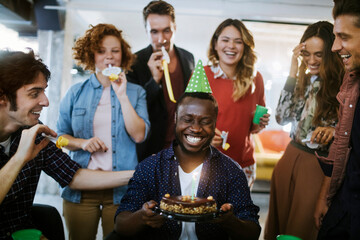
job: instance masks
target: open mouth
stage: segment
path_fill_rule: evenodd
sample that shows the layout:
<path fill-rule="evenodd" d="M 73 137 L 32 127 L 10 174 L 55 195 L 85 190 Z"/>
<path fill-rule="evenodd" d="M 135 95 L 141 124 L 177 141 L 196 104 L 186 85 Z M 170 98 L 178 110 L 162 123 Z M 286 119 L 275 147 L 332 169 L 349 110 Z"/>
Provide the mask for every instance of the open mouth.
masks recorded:
<path fill-rule="evenodd" d="M 31 111 L 32 114 L 36 115 L 40 115 L 41 114 L 41 110 L 39 111 Z"/>
<path fill-rule="evenodd" d="M 350 57 L 352 57 L 352 55 L 350 54 L 340 54 L 340 58 L 341 57 L 344 64 L 345 65 L 347 66 L 348 65 L 350 61 Z"/>
<path fill-rule="evenodd" d="M 346 60 L 350 58 L 351 56 L 351 54 L 344 54 L 340 55 L 342 59 L 346 59 Z"/>
<path fill-rule="evenodd" d="M 200 142 L 202 139 L 202 137 L 198 137 L 187 135 L 185 136 L 187 141 L 192 144 L 196 144 Z"/>
<path fill-rule="evenodd" d="M 234 52 L 225 51 L 224 53 L 229 56 L 234 56 L 237 54 Z"/>
<path fill-rule="evenodd" d="M 309 65 L 308 68 L 310 70 L 318 70 L 319 68 L 319 66 L 317 65 Z"/>

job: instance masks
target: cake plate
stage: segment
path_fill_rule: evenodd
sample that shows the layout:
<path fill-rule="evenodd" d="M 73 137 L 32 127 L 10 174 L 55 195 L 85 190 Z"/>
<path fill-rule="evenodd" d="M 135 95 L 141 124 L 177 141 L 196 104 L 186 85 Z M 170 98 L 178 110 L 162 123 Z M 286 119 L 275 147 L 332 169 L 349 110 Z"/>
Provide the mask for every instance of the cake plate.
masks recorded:
<path fill-rule="evenodd" d="M 212 220 L 218 217 L 218 216 L 223 212 L 218 210 L 218 211 L 211 213 L 201 214 L 197 215 L 191 214 L 184 214 L 171 212 L 164 210 L 161 209 L 157 206 L 154 207 L 153 212 L 157 213 L 169 219 L 178 221 L 193 222 L 204 222 Z"/>

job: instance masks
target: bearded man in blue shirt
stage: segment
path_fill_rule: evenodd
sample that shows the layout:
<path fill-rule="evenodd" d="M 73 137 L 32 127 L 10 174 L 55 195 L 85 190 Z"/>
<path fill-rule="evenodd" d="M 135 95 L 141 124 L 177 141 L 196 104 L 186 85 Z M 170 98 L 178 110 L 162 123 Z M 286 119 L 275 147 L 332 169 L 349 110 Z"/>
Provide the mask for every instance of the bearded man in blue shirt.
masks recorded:
<path fill-rule="evenodd" d="M 211 141 L 214 136 L 218 110 L 216 101 L 211 94 L 202 92 L 185 92 L 178 102 L 175 117 L 175 131 L 176 139 L 169 149 L 165 149 L 141 162 L 136 169 L 133 177 L 130 181 L 128 190 L 123 198 L 116 215 L 115 224 L 115 231 L 106 239 L 218 239 L 258 239 L 261 229 L 258 222 L 258 214 L 259 208 L 253 204 L 245 175 L 237 163 L 211 146 Z M 184 186 L 185 180 L 195 171 L 200 173 L 200 178 L 195 191 L 197 197 L 205 198 L 212 195 L 217 204 L 224 213 L 217 218 L 208 222 L 195 223 L 189 222 L 183 222 L 179 225 L 177 220 L 170 220 L 152 211 L 166 193 L 173 195 L 188 195 L 191 183 L 187 180 L 188 186 Z"/>

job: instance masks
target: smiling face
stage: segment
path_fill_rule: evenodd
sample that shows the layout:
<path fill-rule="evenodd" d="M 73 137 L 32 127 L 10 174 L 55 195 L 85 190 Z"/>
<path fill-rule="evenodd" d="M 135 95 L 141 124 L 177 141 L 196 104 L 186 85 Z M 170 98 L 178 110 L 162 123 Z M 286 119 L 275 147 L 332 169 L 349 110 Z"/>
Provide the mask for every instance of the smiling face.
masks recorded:
<path fill-rule="evenodd" d="M 332 47 L 332 51 L 336 52 L 340 55 L 343 60 L 343 62 L 347 71 L 360 70 L 360 28 L 355 26 L 355 21 L 358 19 L 354 16 L 348 15 L 339 15 L 335 20 L 334 25 L 334 29 L 333 31 L 335 35 L 335 40 Z"/>
<path fill-rule="evenodd" d="M 172 50 L 173 48 L 175 34 L 176 26 L 169 15 L 149 14 L 146 20 L 146 30 L 149 37 L 154 52 L 156 51 L 160 51 L 163 45 L 168 52 Z"/>
<path fill-rule="evenodd" d="M 176 120 L 175 135 L 178 142 L 183 152 L 189 154 L 194 154 L 203 153 L 210 145 L 211 141 L 215 134 L 216 114 L 214 104 L 209 100 L 205 99 L 201 99 L 190 97 L 186 97 L 181 103 L 177 111 L 176 116 Z"/>
<path fill-rule="evenodd" d="M 303 61 L 305 64 L 311 75 L 318 75 L 320 71 L 320 66 L 322 62 L 323 50 L 324 43 L 322 39 L 318 37 L 311 37 L 305 41 L 305 49 L 302 51 Z"/>
<path fill-rule="evenodd" d="M 118 38 L 114 36 L 110 35 L 104 37 L 100 45 L 100 49 L 94 53 L 95 61 L 95 68 L 101 71 L 106 68 L 107 68 L 110 63 L 113 66 L 120 67 L 121 63 L 122 52 L 121 51 L 121 44 Z"/>
<path fill-rule="evenodd" d="M 226 66 L 236 67 L 236 66 L 241 59 L 243 55 L 244 51 L 244 43 L 241 35 L 237 28 L 234 28 L 236 27 L 230 25 L 230 26 L 225 27 L 219 36 L 217 42 L 216 40 L 215 49 L 219 58 L 220 67 L 221 66 L 228 65 Z"/>
<path fill-rule="evenodd" d="M 16 91 L 16 103 L 17 107 L 16 111 L 10 110 L 10 103 L 8 103 L 9 107 L 7 111 L 9 118 L 9 122 L 14 125 L 21 127 L 26 126 L 32 126 L 38 123 L 38 120 L 43 107 L 47 107 L 49 104 L 48 98 L 45 94 L 45 90 L 47 86 L 47 82 L 43 74 L 39 73 L 35 79 L 33 83 L 25 85 Z"/>

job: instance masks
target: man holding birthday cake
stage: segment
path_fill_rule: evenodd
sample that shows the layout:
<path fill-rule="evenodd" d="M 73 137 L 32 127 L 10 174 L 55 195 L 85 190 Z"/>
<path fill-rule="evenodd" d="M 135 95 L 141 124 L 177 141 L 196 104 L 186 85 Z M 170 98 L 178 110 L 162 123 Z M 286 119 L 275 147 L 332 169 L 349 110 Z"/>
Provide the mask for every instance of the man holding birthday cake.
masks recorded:
<path fill-rule="evenodd" d="M 169 148 L 165 149 L 141 162 L 136 169 L 133 177 L 129 183 L 127 192 L 124 196 L 117 211 L 115 223 L 115 230 L 107 239 L 123 239 L 127 237 L 131 239 L 208 239 L 258 239 L 260 228 L 258 221 L 258 214 L 259 208 L 253 204 L 245 175 L 237 163 L 210 145 L 212 138 L 214 137 L 218 110 L 216 100 L 211 94 L 211 90 L 200 60 L 184 93 L 178 101 L 175 117 L 175 131 L 176 139 Z M 212 213 L 215 205 L 220 213 L 212 219 L 201 221 L 182 221 L 177 218 L 178 208 L 183 218 L 188 212 L 194 218 L 199 215 Z M 174 211 L 172 219 L 167 219 L 162 212 L 154 211 L 159 204 L 167 213 Z"/>
<path fill-rule="evenodd" d="M 188 81 L 194 68 L 194 58 L 191 53 L 174 45 L 174 38 L 176 29 L 175 18 L 175 11 L 172 5 L 164 1 L 151 1 L 143 10 L 143 14 L 146 30 L 150 40 L 150 45 L 136 53 L 137 57 L 131 71 L 126 75 L 129 81 L 140 85 L 145 88 L 147 96 L 147 105 L 151 127 L 149 135 L 146 141 L 137 145 L 137 153 L 139 161 L 165 148 L 169 147 L 174 137 L 174 115 L 176 106 L 175 102 L 181 95 L 184 91 Z M 167 61 L 165 66 L 163 60 L 166 59 Z"/>

